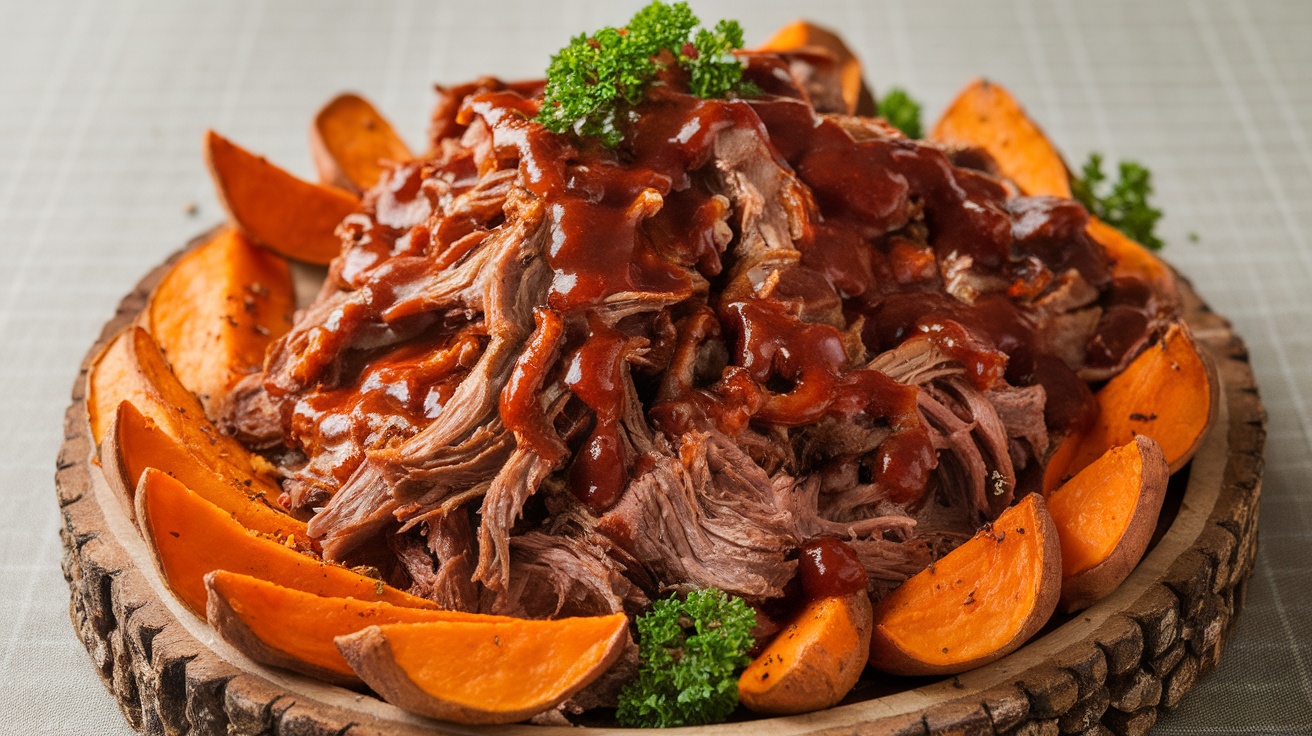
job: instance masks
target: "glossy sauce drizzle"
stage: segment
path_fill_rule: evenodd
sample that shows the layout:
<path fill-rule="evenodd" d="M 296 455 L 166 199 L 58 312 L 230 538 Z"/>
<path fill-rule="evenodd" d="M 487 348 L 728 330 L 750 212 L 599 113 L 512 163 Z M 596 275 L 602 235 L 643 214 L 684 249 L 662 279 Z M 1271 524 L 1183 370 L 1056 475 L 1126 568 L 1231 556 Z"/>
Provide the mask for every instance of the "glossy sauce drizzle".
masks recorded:
<path fill-rule="evenodd" d="M 747 76 L 767 93 L 753 100 L 704 100 L 682 93 L 683 81 L 673 77 L 651 91 L 616 150 L 550 133 L 536 123 L 538 85 L 470 87 L 457 113 L 448 104 L 440 123 L 455 134 L 480 119 L 492 139 L 480 173 L 513 166 L 518 184 L 540 199 L 546 212 L 546 261 L 551 270 L 550 292 L 500 403 L 502 420 L 544 457 L 557 462 L 574 494 L 598 514 L 617 502 L 638 459 L 629 455 L 622 419 L 630 408 L 629 376 L 640 352 L 650 361 L 662 339 L 651 310 L 636 324 L 612 310 L 626 299 L 652 299 L 663 305 L 662 318 L 680 332 L 662 365 L 645 367 L 660 383 L 659 396 L 640 409 L 655 427 L 672 435 L 698 430 L 738 435 L 748 426 L 794 428 L 830 417 L 860 416 L 892 430 L 868 463 L 889 499 L 909 503 L 924 494 L 937 457 L 916 407 L 918 391 L 864 365 L 875 355 L 911 339 L 928 339 L 963 366 L 977 388 L 1040 383 L 1047 389 L 1053 417 L 1073 422 L 1088 411 L 1087 387 L 1042 348 L 1024 301 L 1070 270 L 1102 292 L 1109 287 L 1109 268 L 1100 248 L 1083 234 L 1083 210 L 1060 201 L 1011 201 L 998 181 L 955 165 L 937 148 L 862 128 L 862 122 L 817 114 L 788 76 L 786 64 L 771 55 L 749 55 Z M 742 238 L 744 212 L 734 177 L 768 176 L 772 165 L 800 179 L 806 190 L 800 201 L 783 203 L 802 230 L 793 243 L 801 259 L 775 266 L 770 287 L 747 282 L 725 251 L 729 238 Z M 551 370 L 564 371 L 564 385 L 590 416 L 569 447 L 541 417 L 537 395 Z M 1093 359 L 1112 362 L 1140 325 L 1144 301 L 1128 283 L 1120 310 L 1108 310 Z M 476 247 L 484 219 L 440 224 L 420 247 L 441 254 Z M 752 162 L 732 171 L 732 152 L 719 150 L 735 139 L 755 143 Z M 688 375 L 701 354 L 716 375 L 672 380 L 658 376 L 672 364 Z M 842 559 L 846 545 L 817 541 L 816 560 Z M 448 178 L 463 184 L 474 181 L 474 158 L 464 159 Z M 958 297 L 947 293 L 949 265 L 968 276 Z M 838 327 L 863 322 L 858 348 Z M 415 198 L 423 190 L 400 181 L 396 198 Z M 385 243 L 395 235 L 367 233 Z"/>
<path fill-rule="evenodd" d="M 813 600 L 825 597 L 842 596 L 866 590 L 868 581 L 866 569 L 852 548 L 840 540 L 828 536 L 811 540 L 803 546 L 799 557 L 798 576 L 801 582 L 803 594 L 806 600 Z"/>

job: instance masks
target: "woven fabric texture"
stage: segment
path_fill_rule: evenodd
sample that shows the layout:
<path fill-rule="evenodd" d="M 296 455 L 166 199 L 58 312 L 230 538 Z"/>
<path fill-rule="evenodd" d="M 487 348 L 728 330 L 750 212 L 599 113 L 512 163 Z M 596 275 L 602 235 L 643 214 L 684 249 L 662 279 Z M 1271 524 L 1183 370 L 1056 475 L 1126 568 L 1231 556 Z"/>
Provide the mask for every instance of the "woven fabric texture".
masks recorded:
<path fill-rule="evenodd" d="M 195 234 L 222 219 L 200 157 L 201 132 L 211 126 L 304 176 L 311 173 L 304 134 L 311 114 L 335 92 L 354 89 L 373 99 L 411 141 L 421 140 L 434 81 L 455 82 L 488 73 L 510 78 L 540 75 L 551 52 L 580 30 L 624 21 L 640 3 L 573 0 L 566 2 L 265 1 L 0 0 L 0 380 L 0 696 L 0 732 L 31 734 L 130 734 L 73 633 L 67 614 L 68 592 L 60 573 L 59 519 L 51 479 L 68 392 L 80 359 L 119 299 L 146 271 Z M 980 74 L 1007 84 L 1075 163 L 1092 151 L 1143 161 L 1153 170 L 1168 257 L 1248 342 L 1270 419 L 1259 559 L 1243 619 L 1220 664 L 1153 732 L 1161 734 L 1312 734 L 1312 493 L 1312 73 L 1312 2 L 1003 0 L 900 2 L 893 0 L 693 0 L 702 18 L 739 17 L 752 43 L 799 15 L 839 29 L 862 57 L 875 88 L 899 85 L 914 91 L 931 121 L 966 81 Z"/>

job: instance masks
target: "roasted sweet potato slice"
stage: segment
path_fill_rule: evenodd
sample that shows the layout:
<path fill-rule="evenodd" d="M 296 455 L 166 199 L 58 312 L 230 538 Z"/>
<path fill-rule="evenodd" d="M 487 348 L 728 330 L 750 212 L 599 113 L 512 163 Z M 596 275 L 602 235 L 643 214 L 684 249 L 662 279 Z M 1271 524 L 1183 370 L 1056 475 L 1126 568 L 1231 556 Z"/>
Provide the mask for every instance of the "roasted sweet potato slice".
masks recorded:
<path fill-rule="evenodd" d="M 1061 553 L 1057 532 L 1042 497 L 1033 493 L 1006 511 L 988 528 L 894 590 L 874 607 L 869 665 L 889 673 L 908 675 L 935 675 L 959 673 L 994 661 L 1017 649 L 1045 624 L 1055 609 L 1061 589 Z"/>
<path fill-rule="evenodd" d="M 977 79 L 966 87 L 948 107 L 929 134 L 929 139 L 944 143 L 981 148 L 991 155 L 1003 174 L 1026 195 L 1050 195 L 1071 198 L 1071 192 L 1069 172 L 1058 151 L 1038 125 L 1031 120 L 1015 98 L 1002 86 L 985 79 Z"/>
<path fill-rule="evenodd" d="M 1062 553 L 1062 590 L 1058 608 L 1064 612 L 1073 612 L 1087 607 L 1115 590 L 1129 575 L 1144 554 L 1154 531 L 1169 480 L 1169 469 L 1160 446 L 1147 436 L 1141 435 L 1129 443 L 1111 449 L 1046 498 L 1060 540 Z"/>
<path fill-rule="evenodd" d="M 155 405 L 152 401 L 153 387 L 140 374 L 135 354 L 135 333 L 145 331 L 135 327 L 129 327 L 111 340 L 92 361 L 87 375 L 86 396 L 88 417 L 93 440 L 98 446 L 105 436 L 120 402 L 126 400 L 142 405 Z"/>
<path fill-rule="evenodd" d="M 513 723 L 558 705 L 607 670 L 620 654 L 627 637 L 627 618 L 622 612 L 606 616 L 549 620 L 517 620 L 506 622 L 439 622 L 372 626 L 336 640 L 342 654 L 360 678 L 387 701 L 405 709 L 439 719 L 469 724 Z"/>
<path fill-rule="evenodd" d="M 143 325 L 152 334 L 182 385 L 200 398 L 202 404 L 211 415 L 214 403 L 244 375 L 260 370 L 268 344 L 289 329 L 295 302 L 291 273 L 285 259 L 254 245 L 238 230 L 224 228 L 202 245 L 184 255 L 161 280 L 142 315 Z"/>
<path fill-rule="evenodd" d="M 782 52 L 803 50 L 808 47 L 819 48 L 833 57 L 837 65 L 842 89 L 842 95 L 849 114 L 874 115 L 876 110 L 875 101 L 864 80 L 860 62 L 839 36 L 832 31 L 803 20 L 797 20 L 780 28 L 763 44 L 756 50 L 770 52 Z"/>
<path fill-rule="evenodd" d="M 1090 237 L 1104 248 L 1112 262 L 1112 272 L 1114 277 L 1132 276 L 1141 279 L 1151 287 L 1164 306 L 1179 305 L 1180 295 L 1175 276 L 1169 267 L 1145 247 L 1126 236 L 1119 230 L 1096 218 L 1091 218 L 1086 230 Z"/>
<path fill-rule="evenodd" d="M 366 601 L 382 601 L 405 606 L 435 608 L 434 604 L 347 569 L 327 564 L 312 556 L 291 548 L 284 541 L 256 534 L 243 527 L 226 512 L 191 491 L 182 483 L 151 467 L 143 473 L 135 494 L 136 514 L 139 528 L 165 581 L 183 603 L 199 615 L 204 616 L 206 607 L 205 575 L 219 569 L 242 573 L 317 595 L 355 598 Z"/>
<path fill-rule="evenodd" d="M 1219 388 L 1214 366 L 1208 357 L 1198 349 L 1187 327 L 1177 322 L 1169 327 L 1161 339 L 1151 345 L 1095 394 L 1099 409 L 1098 417 L 1087 430 L 1066 437 L 1050 459 L 1045 472 L 1044 492 L 1051 492 L 1114 447 L 1131 442 L 1137 435 L 1147 435 L 1159 443 L 1172 473 L 1178 470 L 1192 457 L 1215 419 Z"/>
<path fill-rule="evenodd" d="M 141 477 L 148 468 L 156 468 L 182 483 L 203 498 L 219 507 L 245 528 L 282 539 L 291 536 L 300 549 L 314 549 L 314 541 L 307 536 L 305 523 L 290 516 L 262 491 L 253 490 L 240 482 L 215 472 L 185 447 L 143 415 L 127 400 L 120 404 L 101 449 L 102 466 L 109 485 L 125 497 L 131 513 L 135 515 L 132 499 Z"/>
<path fill-rule="evenodd" d="M 310 131 L 310 142 L 316 168 L 322 183 L 358 193 L 371 188 L 378 182 L 389 164 L 410 161 L 414 156 L 389 122 L 366 100 L 354 94 L 341 94 L 328 103 L 315 115 Z"/>
<path fill-rule="evenodd" d="M 245 575 L 217 569 L 204 577 L 208 598 L 206 609 L 208 623 L 226 640 L 252 659 L 265 664 L 291 670 L 339 684 L 356 684 L 360 682 L 335 645 L 334 638 L 354 633 L 370 625 L 443 621 L 511 621 L 504 617 L 401 606 L 379 601 L 364 601 L 354 598 L 318 596 Z"/>
<path fill-rule="evenodd" d="M 88 375 L 87 402 L 92 432 L 97 444 L 103 440 L 121 401 L 128 401 L 163 432 L 193 453 L 202 464 L 227 480 L 249 488 L 252 494 L 262 494 L 271 500 L 277 497 L 279 489 L 266 474 L 256 468 L 259 459 L 232 438 L 222 434 L 206 418 L 199 402 L 177 379 L 150 334 L 139 327 L 130 326 L 112 341 L 93 362 Z"/>
<path fill-rule="evenodd" d="M 340 252 L 341 244 L 335 232 L 337 225 L 360 205 L 357 197 L 343 190 L 304 181 L 211 131 L 207 131 L 205 139 L 205 157 L 220 200 L 235 225 L 257 242 L 287 257 L 312 263 L 327 264 Z"/>
<path fill-rule="evenodd" d="M 872 616 L 869 597 L 864 589 L 851 595 L 820 598 L 810 602 L 771 642 L 739 677 L 739 693 L 741 702 L 754 711 L 772 714 L 797 714 L 828 708 L 838 703 L 857 682 L 868 658 Z"/>

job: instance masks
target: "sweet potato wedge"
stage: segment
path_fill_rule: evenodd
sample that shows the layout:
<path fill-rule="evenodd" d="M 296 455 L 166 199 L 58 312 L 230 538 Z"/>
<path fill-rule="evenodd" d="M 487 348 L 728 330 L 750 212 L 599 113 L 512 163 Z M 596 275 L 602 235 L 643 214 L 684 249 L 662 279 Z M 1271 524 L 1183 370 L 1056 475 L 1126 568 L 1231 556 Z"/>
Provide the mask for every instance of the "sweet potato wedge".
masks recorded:
<path fill-rule="evenodd" d="M 874 606 L 869 665 L 877 669 L 901 675 L 937 675 L 959 673 L 994 661 L 1017 649 L 1045 624 L 1055 609 L 1061 589 L 1061 551 L 1056 530 L 1042 497 L 1033 493 L 1002 513 L 989 527 L 896 589 Z"/>
<path fill-rule="evenodd" d="M 364 601 L 354 598 L 318 596 L 245 575 L 217 569 L 204 577 L 208 597 L 206 611 L 208 622 L 223 638 L 255 661 L 305 674 L 334 683 L 355 685 L 361 683 L 334 644 L 335 637 L 352 634 L 370 625 L 443 621 L 512 621 L 505 617 L 399 606 L 379 601 Z"/>
<path fill-rule="evenodd" d="M 1112 273 L 1114 277 L 1132 276 L 1141 279 L 1148 284 L 1164 306 L 1180 304 L 1180 295 L 1174 274 L 1169 267 L 1145 247 L 1126 236 L 1119 230 L 1096 218 L 1091 218 L 1086 230 L 1089 236 L 1103 247 L 1112 262 Z"/>
<path fill-rule="evenodd" d="M 88 417 L 93 440 L 98 445 L 102 442 L 120 402 L 126 400 L 142 405 L 153 406 L 153 387 L 140 374 L 135 354 L 137 331 L 146 334 L 144 330 L 130 326 L 111 340 L 92 361 L 87 374 L 86 395 Z"/>
<path fill-rule="evenodd" d="M 797 714 L 828 708 L 838 703 L 857 682 L 869 656 L 869 643 L 872 624 L 872 612 L 868 594 L 863 590 L 850 595 L 820 598 L 809 603 L 771 642 L 739 677 L 740 702 L 754 711 L 771 714 Z"/>
<path fill-rule="evenodd" d="M 1031 120 L 1015 98 L 1002 86 L 982 78 L 971 82 L 949 106 L 932 129 L 928 137 L 938 142 L 981 148 L 991 155 L 1003 174 L 1026 195 L 1050 195 L 1071 198 L 1070 174 L 1059 152 L 1035 122 Z"/>
<path fill-rule="evenodd" d="M 200 616 L 205 616 L 206 600 L 205 575 L 219 569 L 242 573 L 317 595 L 357 598 L 366 601 L 384 601 L 398 605 L 433 609 L 437 605 L 347 569 L 327 564 L 312 556 L 292 549 L 283 541 L 259 535 L 244 528 L 227 513 L 159 470 L 150 467 L 143 473 L 134 497 L 138 525 L 164 580 L 183 603 Z"/>
<path fill-rule="evenodd" d="M 1095 394 L 1099 409 L 1098 417 L 1089 428 L 1064 439 L 1050 459 L 1044 477 L 1045 493 L 1052 491 L 1114 447 L 1128 443 L 1141 434 L 1153 438 L 1160 446 L 1172 473 L 1180 469 L 1194 454 L 1216 417 L 1216 406 L 1219 399 L 1219 384 L 1212 361 L 1198 349 L 1187 327 L 1176 322 L 1169 327 L 1161 339 L 1151 345 Z"/>
<path fill-rule="evenodd" d="M 205 156 L 219 198 L 235 225 L 257 242 L 286 257 L 317 264 L 328 264 L 339 252 L 342 244 L 335 233 L 337 225 L 360 205 L 358 198 L 346 191 L 304 181 L 211 131 L 207 131 L 204 144 Z"/>
<path fill-rule="evenodd" d="M 284 539 L 290 535 L 299 549 L 313 549 L 316 543 L 307 536 L 305 523 L 289 515 L 275 504 L 265 491 L 255 490 L 232 478 L 223 476 L 208 467 L 193 453 L 143 415 L 127 400 L 120 404 L 108 431 L 101 452 L 102 467 L 109 485 L 126 498 L 133 517 L 135 512 L 132 499 L 141 477 L 148 468 L 157 468 L 232 516 L 242 526 L 252 531 Z"/>
<path fill-rule="evenodd" d="M 255 246 L 238 230 L 224 228 L 201 246 L 184 255 L 161 280 L 142 315 L 143 326 L 152 334 L 182 385 L 198 397 L 211 416 L 214 403 L 244 375 L 261 369 L 267 345 L 289 329 L 295 302 L 292 278 L 287 262 L 268 250 Z"/>
<path fill-rule="evenodd" d="M 91 429 L 97 445 L 102 442 L 121 402 L 127 400 L 164 433 L 192 452 L 202 464 L 228 481 L 249 488 L 252 494 L 263 494 L 270 499 L 278 498 L 279 489 L 267 474 L 257 469 L 255 456 L 232 438 L 221 433 L 208 421 L 198 400 L 177 379 L 150 334 L 139 327 L 131 326 L 117 336 L 93 362 L 88 374 L 87 399 Z"/>
<path fill-rule="evenodd" d="M 874 98 L 864 80 L 860 62 L 839 36 L 832 31 L 803 20 L 796 20 L 780 28 L 763 44 L 757 48 L 758 51 L 777 52 L 795 51 L 811 47 L 818 48 L 832 55 L 837 65 L 842 89 L 842 95 L 849 114 L 874 115 L 876 108 Z"/>
<path fill-rule="evenodd" d="M 622 652 L 629 624 L 623 612 L 605 616 L 544 620 L 518 620 L 498 622 L 440 622 L 371 626 L 335 640 L 340 651 L 359 677 L 388 702 L 415 713 L 465 724 L 514 723 L 558 705 L 607 670 Z"/>
<path fill-rule="evenodd" d="M 329 101 L 316 115 L 310 128 L 310 142 L 315 164 L 321 183 L 358 193 L 371 188 L 378 182 L 389 164 L 410 161 L 414 156 L 389 122 L 366 100 L 354 94 L 342 94 Z"/>
<path fill-rule="evenodd" d="M 1129 443 L 1111 449 L 1047 497 L 1048 508 L 1058 532 L 1062 553 L 1062 588 L 1058 609 L 1066 612 L 1082 610 L 1115 590 L 1129 575 L 1144 554 L 1154 531 L 1169 479 L 1168 465 L 1159 444 L 1141 434 Z"/>

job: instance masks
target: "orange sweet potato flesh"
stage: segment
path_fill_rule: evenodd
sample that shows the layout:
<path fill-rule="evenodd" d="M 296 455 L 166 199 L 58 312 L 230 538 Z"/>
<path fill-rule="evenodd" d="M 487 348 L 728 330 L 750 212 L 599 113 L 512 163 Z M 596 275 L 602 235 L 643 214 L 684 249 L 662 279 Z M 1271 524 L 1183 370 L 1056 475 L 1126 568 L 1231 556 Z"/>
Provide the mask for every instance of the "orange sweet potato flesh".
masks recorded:
<path fill-rule="evenodd" d="M 182 385 L 198 397 L 212 416 L 215 403 L 243 376 L 261 369 L 268 344 L 288 330 L 296 303 L 290 269 L 284 259 L 251 243 L 245 234 L 225 227 L 202 245 L 184 255 L 161 280 L 143 314 L 144 327 L 152 334 Z"/>
<path fill-rule="evenodd" d="M 318 596 L 245 575 L 217 569 L 204 578 L 208 597 L 206 612 L 208 622 L 224 639 L 255 661 L 305 674 L 338 684 L 361 684 L 334 644 L 335 637 L 352 634 L 370 625 L 443 621 L 510 621 L 504 617 L 401 606 L 379 601 L 364 601 L 354 598 Z"/>
<path fill-rule="evenodd" d="M 1072 197 L 1069 171 L 1056 148 L 1037 124 L 1031 120 L 1015 98 L 1003 86 L 979 78 L 965 88 L 942 116 L 929 135 L 930 139 L 945 143 L 982 148 L 992 157 L 1003 175 L 1012 180 L 1024 194 Z M 1091 238 L 1103 246 L 1111 260 L 1114 277 L 1135 276 L 1149 284 L 1165 306 L 1179 304 L 1180 297 L 1174 273 L 1148 250 L 1113 227 L 1093 217 L 1086 230 Z"/>
<path fill-rule="evenodd" d="M 928 568 L 909 579 L 874 606 L 869 665 L 886 672 L 905 675 L 938 675 L 959 673 L 995 660 L 1019 648 L 1048 621 L 1056 606 L 1061 588 L 1061 554 L 1057 532 L 1040 495 L 1033 493 L 1002 513 L 989 530 L 984 530 Z"/>
<path fill-rule="evenodd" d="M 387 701 L 402 708 L 431 717 L 466 724 L 514 723 L 558 705 L 606 671 L 621 653 L 627 638 L 628 619 L 622 612 L 606 616 L 544 620 L 517 620 L 505 622 L 441 622 L 372 626 L 336 640 L 342 654 L 360 678 Z"/>
<path fill-rule="evenodd" d="M 1032 121 L 1011 93 L 1000 85 L 985 79 L 977 79 L 966 87 L 948 107 L 929 134 L 931 140 L 949 144 L 981 148 L 991 155 L 1002 173 L 1026 195 L 1050 195 L 1071 198 L 1071 192 L 1069 172 L 1058 151 L 1038 125 Z"/>
<path fill-rule="evenodd" d="M 334 98 L 315 115 L 310 131 L 311 150 L 322 183 L 358 193 L 373 188 L 391 163 L 402 163 L 412 159 L 413 155 L 389 122 L 366 100 L 354 94 L 343 94 Z"/>
<path fill-rule="evenodd" d="M 148 468 L 157 468 L 232 516 L 238 523 L 250 530 L 284 539 L 290 535 L 299 549 L 313 549 L 316 543 L 307 536 L 305 523 L 289 515 L 262 492 L 253 490 L 235 479 L 218 474 L 184 446 L 164 432 L 152 421 L 144 416 L 127 400 L 119 406 L 101 449 L 102 466 L 109 485 L 125 497 L 133 515 L 132 498 L 141 477 Z"/>
<path fill-rule="evenodd" d="M 1186 326 L 1174 322 L 1160 339 L 1151 345 L 1095 394 L 1099 410 L 1098 417 L 1089 428 L 1065 438 L 1052 456 L 1045 471 L 1044 489 L 1050 492 L 1103 455 L 1108 449 L 1131 442 L 1138 435 L 1147 435 L 1159 443 L 1172 473 L 1180 469 L 1193 455 L 1215 419 L 1219 385 L 1213 364 L 1198 348 Z"/>
<path fill-rule="evenodd" d="M 252 494 L 263 494 L 266 499 L 277 499 L 280 490 L 269 476 L 257 468 L 260 460 L 231 437 L 224 435 L 208 421 L 198 400 L 178 381 L 151 335 L 139 327 L 129 326 L 110 343 L 93 362 L 88 374 L 87 397 L 89 418 L 93 436 L 98 445 L 103 441 L 122 401 L 128 401 L 163 432 L 194 454 L 201 463 L 228 482 L 249 488 Z"/>
<path fill-rule="evenodd" d="M 756 50 L 768 52 L 783 52 L 800 50 L 808 47 L 819 48 L 833 56 L 838 66 L 843 98 L 849 114 L 875 115 L 876 106 L 873 97 L 863 78 L 860 62 L 839 36 L 832 31 L 803 20 L 796 20 L 780 28 Z"/>
<path fill-rule="evenodd" d="M 340 252 L 341 243 L 335 232 L 337 225 L 360 205 L 357 197 L 343 190 L 304 181 L 211 131 L 207 131 L 204 144 L 205 156 L 219 198 L 234 224 L 255 241 L 286 257 L 317 264 L 327 264 Z"/>
<path fill-rule="evenodd" d="M 1169 479 L 1168 466 L 1160 446 L 1147 436 L 1140 435 L 1131 442 L 1111 449 L 1046 498 L 1048 507 L 1059 535 L 1062 553 L 1062 590 L 1059 607 L 1064 613 L 1084 609 L 1114 591 L 1133 570 L 1145 552 L 1154 531 Z"/>
<path fill-rule="evenodd" d="M 1149 285 L 1165 306 L 1179 304 L 1180 296 L 1175 276 L 1169 267 L 1145 247 L 1123 234 L 1120 230 L 1096 218 L 1091 218 L 1086 231 L 1093 240 L 1101 245 L 1111 260 L 1113 277 L 1137 277 Z"/>
<path fill-rule="evenodd" d="M 120 400 L 130 400 L 141 405 L 147 405 L 153 398 L 152 385 L 140 375 L 135 353 L 135 332 L 146 332 L 135 327 L 129 327 L 108 343 L 92 361 L 87 376 L 86 396 L 88 417 L 94 442 L 99 445 L 106 434 Z"/>
<path fill-rule="evenodd" d="M 434 604 L 347 569 L 326 564 L 313 556 L 295 550 L 282 541 L 259 535 L 246 529 L 229 514 L 188 489 L 182 483 L 151 467 L 141 477 L 134 498 L 139 529 L 164 580 L 183 603 L 200 616 L 205 616 L 206 602 L 205 576 L 215 570 L 222 569 L 249 575 L 285 586 L 317 595 L 355 598 L 366 601 L 382 601 L 405 606 L 436 608 Z"/>
<path fill-rule="evenodd" d="M 809 602 L 750 664 L 739 678 L 740 701 L 751 710 L 771 714 L 798 714 L 824 709 L 837 704 L 857 682 L 868 658 L 872 616 L 869 597 L 865 589 L 847 596 L 826 597 Z"/>

